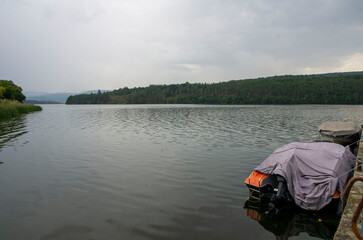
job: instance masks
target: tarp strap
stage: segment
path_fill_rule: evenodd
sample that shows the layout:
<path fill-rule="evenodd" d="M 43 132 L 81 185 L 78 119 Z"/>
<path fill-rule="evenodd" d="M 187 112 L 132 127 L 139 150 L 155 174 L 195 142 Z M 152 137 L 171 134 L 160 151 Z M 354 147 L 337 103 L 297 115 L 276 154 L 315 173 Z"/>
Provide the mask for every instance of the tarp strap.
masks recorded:
<path fill-rule="evenodd" d="M 359 140 L 357 141 L 356 141 L 352 143 L 347 145 L 348 146 L 354 145 L 355 144 L 361 141 Z"/>
<path fill-rule="evenodd" d="M 336 177 L 339 178 L 344 175 L 347 174 L 352 171 L 356 169 L 360 166 L 362 165 L 362 163 L 358 163 L 360 164 L 357 164 L 357 166 L 348 171 L 344 173 L 339 176 Z"/>

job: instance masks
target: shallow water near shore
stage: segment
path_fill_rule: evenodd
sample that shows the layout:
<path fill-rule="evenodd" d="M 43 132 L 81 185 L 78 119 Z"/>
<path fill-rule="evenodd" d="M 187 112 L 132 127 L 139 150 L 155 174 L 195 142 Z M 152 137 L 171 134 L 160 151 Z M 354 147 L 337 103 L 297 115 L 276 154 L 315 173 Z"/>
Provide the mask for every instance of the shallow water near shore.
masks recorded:
<path fill-rule="evenodd" d="M 278 147 L 294 141 L 308 141 L 318 138 L 317 129 L 321 122 L 335 120 L 362 123 L 363 115 L 363 106 L 329 105 L 213 106 L 195 105 L 42 105 L 43 111 L 0 122 L 0 161 L 4 162 L 0 167 L 0 239 L 277 239 L 331 239 L 339 221 L 331 213 L 315 214 L 291 210 L 277 219 L 263 216 L 255 220 L 252 216 L 260 215 L 254 206 L 246 205 L 248 190 L 243 182 L 253 169 Z"/>

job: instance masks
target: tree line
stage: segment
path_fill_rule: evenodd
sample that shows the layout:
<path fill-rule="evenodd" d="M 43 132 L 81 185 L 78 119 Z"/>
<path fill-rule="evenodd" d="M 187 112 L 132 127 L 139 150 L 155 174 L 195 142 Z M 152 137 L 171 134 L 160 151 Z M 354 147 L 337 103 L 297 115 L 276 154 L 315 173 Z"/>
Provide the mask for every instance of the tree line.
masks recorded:
<path fill-rule="evenodd" d="M 16 85 L 10 80 L 0 80 L 0 99 L 16 100 L 20 102 L 23 102 L 26 98 L 24 94 L 22 92 L 22 88 Z"/>
<path fill-rule="evenodd" d="M 148 87 L 122 88 L 109 92 L 90 94 L 83 94 L 71 96 L 67 99 L 66 104 L 363 104 L 363 72 L 354 72 L 338 74 L 340 73 L 313 75 L 293 75 L 277 76 L 262 78 L 242 80 L 234 80 L 226 82 L 214 83 L 209 84 L 205 83 L 189 83 L 165 85 L 151 85 Z"/>

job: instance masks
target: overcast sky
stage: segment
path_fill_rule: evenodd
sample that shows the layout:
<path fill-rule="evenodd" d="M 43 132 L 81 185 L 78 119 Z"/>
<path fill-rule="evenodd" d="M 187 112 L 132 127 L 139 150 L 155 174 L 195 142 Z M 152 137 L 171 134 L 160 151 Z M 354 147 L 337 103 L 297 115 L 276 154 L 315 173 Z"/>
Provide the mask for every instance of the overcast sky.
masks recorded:
<path fill-rule="evenodd" d="M 313 1 L 229 0 L 52 0 L 0 0 L 0 79 L 12 80 L 26 91 L 63 92 L 77 92 L 93 89 L 117 89 L 121 87 L 135 87 L 153 84 L 166 84 L 190 82 L 214 82 L 288 74 L 301 74 L 363 70 L 363 0 L 317 0 Z"/>

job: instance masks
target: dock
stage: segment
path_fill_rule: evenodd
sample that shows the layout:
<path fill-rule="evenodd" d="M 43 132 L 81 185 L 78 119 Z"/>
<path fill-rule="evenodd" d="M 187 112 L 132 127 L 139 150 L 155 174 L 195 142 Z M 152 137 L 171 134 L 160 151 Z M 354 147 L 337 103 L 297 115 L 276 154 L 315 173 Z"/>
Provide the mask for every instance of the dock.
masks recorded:
<path fill-rule="evenodd" d="M 363 181 L 358 181 L 354 183 L 354 184 L 351 190 L 339 225 L 334 237 L 334 240 L 354 240 L 358 239 L 353 232 L 352 227 L 352 221 L 353 215 L 356 210 L 359 203 L 363 195 Z M 363 158 L 363 138 L 361 138 L 360 141 L 358 153 L 357 158 Z M 354 177 L 363 177 L 363 167 L 361 171 L 356 168 L 354 175 Z M 360 219 L 358 226 L 358 230 L 362 233 L 362 212 L 361 212 L 358 219 Z M 358 166 L 358 161 L 356 162 L 357 166 Z"/>

